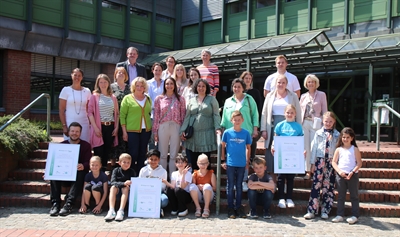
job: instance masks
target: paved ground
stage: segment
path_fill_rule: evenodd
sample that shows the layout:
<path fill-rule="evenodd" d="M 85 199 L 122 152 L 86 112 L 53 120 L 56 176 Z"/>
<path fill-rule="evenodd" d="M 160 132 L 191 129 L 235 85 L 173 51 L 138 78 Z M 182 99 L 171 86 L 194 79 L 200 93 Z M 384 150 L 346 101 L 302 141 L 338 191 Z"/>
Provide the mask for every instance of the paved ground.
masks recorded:
<path fill-rule="evenodd" d="M 336 224 L 317 218 L 313 220 L 305 220 L 301 217 L 283 216 L 273 216 L 271 220 L 256 219 L 228 219 L 225 213 L 216 216 L 213 212 L 209 219 L 195 218 L 193 212 L 184 218 L 173 217 L 169 215 L 162 219 L 151 219 L 129 218 L 121 222 L 105 222 L 103 219 L 106 213 L 99 216 L 88 214 L 83 215 L 76 212 L 66 217 L 52 217 L 48 215 L 49 208 L 12 208 L 0 208 L 0 236 L 72 236 L 76 237 L 81 236 L 191 236 L 273 236 L 386 236 L 400 236 L 400 218 L 383 218 L 361 217 L 359 222 L 353 226 L 344 222 Z"/>

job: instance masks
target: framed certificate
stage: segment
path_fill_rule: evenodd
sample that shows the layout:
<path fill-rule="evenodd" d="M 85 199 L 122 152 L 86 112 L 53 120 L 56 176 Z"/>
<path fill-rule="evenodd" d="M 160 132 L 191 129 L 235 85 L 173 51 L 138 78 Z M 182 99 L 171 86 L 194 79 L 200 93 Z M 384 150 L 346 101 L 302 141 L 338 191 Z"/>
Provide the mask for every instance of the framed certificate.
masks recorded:
<path fill-rule="evenodd" d="M 77 168 L 79 157 L 80 144 L 50 143 L 49 145 L 46 163 L 45 174 L 44 180 L 74 181 L 76 180 Z"/>
<path fill-rule="evenodd" d="M 160 218 L 161 198 L 161 186 L 162 182 L 161 179 L 155 178 L 131 178 L 132 183 L 131 183 L 129 199 L 129 206 L 128 217 L 158 218 Z"/>
<path fill-rule="evenodd" d="M 294 174 L 305 173 L 304 143 L 304 136 L 274 136 L 274 146 L 275 150 L 274 155 L 274 173 L 279 174 Z"/>

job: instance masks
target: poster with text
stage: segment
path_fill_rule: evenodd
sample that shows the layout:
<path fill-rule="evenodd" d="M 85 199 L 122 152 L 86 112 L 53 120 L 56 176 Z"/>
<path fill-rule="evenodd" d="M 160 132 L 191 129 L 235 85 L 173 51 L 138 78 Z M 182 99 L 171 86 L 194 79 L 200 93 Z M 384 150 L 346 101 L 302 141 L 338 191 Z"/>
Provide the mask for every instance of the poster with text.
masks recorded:
<path fill-rule="evenodd" d="M 44 179 L 47 180 L 72 181 L 76 181 L 77 168 L 79 157 L 80 144 L 50 143 L 48 149 Z"/>
<path fill-rule="evenodd" d="M 304 136 L 274 136 L 274 146 L 275 150 L 274 157 L 274 173 L 279 174 L 303 174 L 305 171 L 304 141 Z"/>
<path fill-rule="evenodd" d="M 131 183 L 129 199 L 129 207 L 128 216 L 131 217 L 156 218 L 160 218 L 161 198 L 161 186 L 162 182 L 161 179 L 155 178 L 131 178 L 132 183 Z"/>

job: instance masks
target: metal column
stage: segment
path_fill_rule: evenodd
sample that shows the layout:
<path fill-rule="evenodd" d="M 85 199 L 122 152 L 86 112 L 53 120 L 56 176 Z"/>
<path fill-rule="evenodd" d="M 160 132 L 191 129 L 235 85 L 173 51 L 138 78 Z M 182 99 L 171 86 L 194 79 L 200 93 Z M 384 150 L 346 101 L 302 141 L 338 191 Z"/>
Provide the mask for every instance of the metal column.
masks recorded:
<path fill-rule="evenodd" d="M 369 64 L 369 68 L 368 83 L 368 99 L 367 118 L 367 138 L 368 142 L 371 142 L 371 133 L 372 115 L 372 94 L 373 80 L 374 68 L 372 64 Z"/>

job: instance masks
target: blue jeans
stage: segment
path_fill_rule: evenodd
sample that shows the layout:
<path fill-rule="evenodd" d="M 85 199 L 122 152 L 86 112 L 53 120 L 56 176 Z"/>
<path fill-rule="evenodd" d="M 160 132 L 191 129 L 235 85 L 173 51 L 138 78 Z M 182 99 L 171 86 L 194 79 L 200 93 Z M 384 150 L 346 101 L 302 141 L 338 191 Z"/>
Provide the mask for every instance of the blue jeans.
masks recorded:
<path fill-rule="evenodd" d="M 227 190 L 228 208 L 237 209 L 241 208 L 242 192 L 242 185 L 245 169 L 245 167 L 239 167 L 227 166 L 227 172 L 226 170 L 228 180 L 227 181 Z M 234 192 L 233 194 L 234 190 L 233 191 L 234 184 L 236 187 L 236 205 L 234 206 L 233 200 Z"/>
<path fill-rule="evenodd" d="M 146 159 L 147 148 L 149 140 L 151 136 L 151 131 L 147 132 L 146 132 L 144 128 L 140 133 L 134 132 L 128 132 L 128 147 L 129 153 L 132 157 L 131 166 L 136 172 L 136 175 L 138 175 L 140 171 L 141 168 L 144 167 L 144 163 Z"/>
<path fill-rule="evenodd" d="M 168 198 L 166 194 L 164 193 L 162 193 L 161 196 L 161 208 L 165 208 L 168 204 L 169 200 L 168 202 Z"/>
<path fill-rule="evenodd" d="M 249 204 L 252 211 L 256 211 L 256 206 L 258 205 L 262 205 L 263 207 L 264 213 L 269 211 L 274 195 L 270 190 L 263 190 L 265 191 L 261 193 L 256 190 L 250 189 L 249 189 L 247 194 L 248 196 Z"/>

